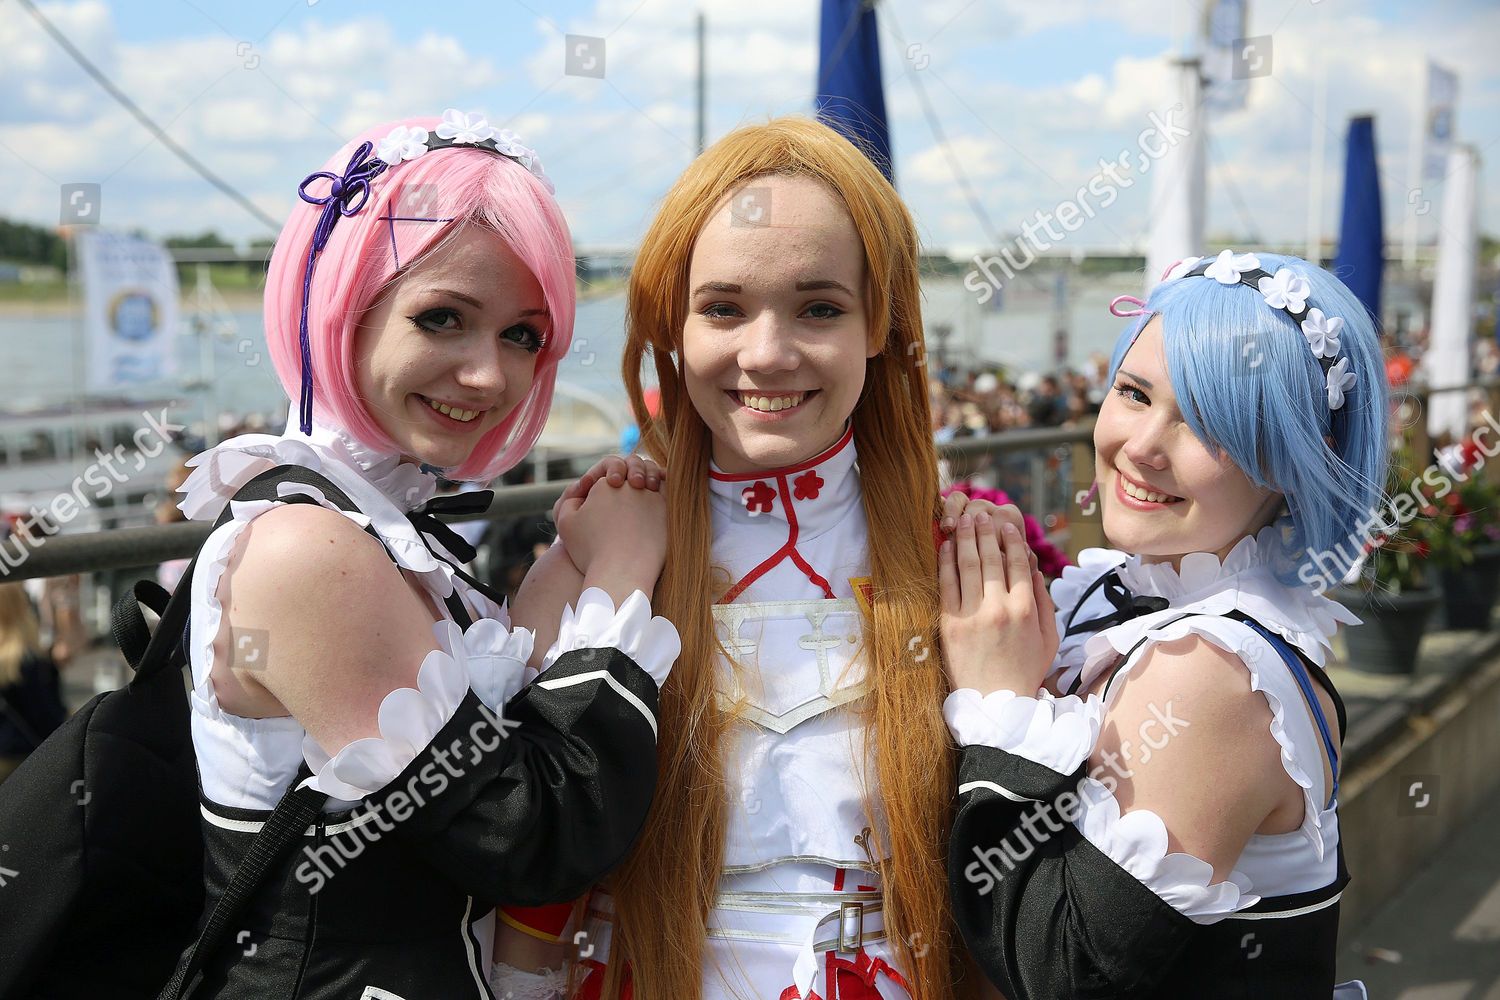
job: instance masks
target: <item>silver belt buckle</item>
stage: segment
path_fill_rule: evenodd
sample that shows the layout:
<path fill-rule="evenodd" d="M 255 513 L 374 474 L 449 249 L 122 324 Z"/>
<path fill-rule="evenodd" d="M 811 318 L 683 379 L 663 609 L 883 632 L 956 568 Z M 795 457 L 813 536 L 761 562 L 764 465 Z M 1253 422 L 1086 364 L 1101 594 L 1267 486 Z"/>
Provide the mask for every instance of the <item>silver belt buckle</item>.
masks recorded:
<path fill-rule="evenodd" d="M 845 902 L 840 904 L 838 946 L 840 951 L 857 952 L 862 945 L 863 929 L 863 904 L 859 902 Z"/>

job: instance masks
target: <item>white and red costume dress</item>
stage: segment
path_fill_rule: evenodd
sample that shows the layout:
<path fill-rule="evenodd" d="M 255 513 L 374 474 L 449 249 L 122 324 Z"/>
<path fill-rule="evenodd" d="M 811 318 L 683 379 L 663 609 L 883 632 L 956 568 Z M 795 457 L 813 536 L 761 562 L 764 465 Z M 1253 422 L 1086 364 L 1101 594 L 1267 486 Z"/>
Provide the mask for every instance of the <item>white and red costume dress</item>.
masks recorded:
<path fill-rule="evenodd" d="M 728 571 L 730 584 L 713 606 L 720 640 L 739 665 L 719 661 L 720 705 L 736 715 L 725 748 L 728 837 L 717 904 L 709 914 L 702 995 L 705 1000 L 909 1000 L 907 971 L 896 968 L 895 949 L 885 936 L 875 847 L 885 840 L 873 756 L 859 701 L 870 691 L 863 651 L 861 604 L 869 577 L 868 540 L 853 432 L 848 429 L 830 449 L 796 466 L 746 475 L 710 470 L 713 565 Z M 594 951 L 583 963 L 592 970 L 585 997 L 597 986 L 608 951 L 610 898 L 596 891 L 585 928 Z M 874 802 L 875 816 L 866 813 L 867 792 Z"/>

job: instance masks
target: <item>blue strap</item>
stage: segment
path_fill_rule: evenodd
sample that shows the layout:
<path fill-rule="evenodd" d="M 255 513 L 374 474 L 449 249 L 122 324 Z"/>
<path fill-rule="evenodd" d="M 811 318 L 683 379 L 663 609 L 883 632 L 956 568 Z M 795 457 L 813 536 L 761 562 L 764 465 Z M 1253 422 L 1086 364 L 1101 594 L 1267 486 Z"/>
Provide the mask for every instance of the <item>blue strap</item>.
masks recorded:
<path fill-rule="evenodd" d="M 1300 657 L 1292 652 L 1285 640 L 1271 632 L 1254 620 L 1241 619 L 1259 634 L 1276 650 L 1287 666 L 1302 692 L 1310 708 L 1330 761 L 1333 778 L 1333 785 L 1326 808 L 1332 805 L 1336 798 L 1339 785 L 1338 752 L 1329 725 L 1306 668 Z"/>

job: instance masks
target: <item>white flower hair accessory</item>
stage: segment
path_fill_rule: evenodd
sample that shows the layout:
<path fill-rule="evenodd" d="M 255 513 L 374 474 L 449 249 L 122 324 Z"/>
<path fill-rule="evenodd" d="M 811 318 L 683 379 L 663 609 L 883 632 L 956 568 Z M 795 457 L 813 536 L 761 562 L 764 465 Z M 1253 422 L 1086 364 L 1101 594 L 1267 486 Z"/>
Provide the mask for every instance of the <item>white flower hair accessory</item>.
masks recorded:
<path fill-rule="evenodd" d="M 376 156 L 391 167 L 419 157 L 432 150 L 465 146 L 487 150 L 518 163 L 541 182 L 549 192 L 555 194 L 555 187 L 543 171 L 541 159 L 510 130 L 497 130 L 480 114 L 472 114 L 451 108 L 444 111 L 441 122 L 431 131 L 418 126 L 397 126 L 376 144 Z"/>
<path fill-rule="evenodd" d="M 1338 410 L 1343 406 L 1345 393 L 1353 387 L 1356 381 L 1356 377 L 1353 372 L 1349 371 L 1350 359 L 1346 357 L 1339 359 L 1326 373 L 1326 389 L 1328 405 L 1331 410 Z"/>
<path fill-rule="evenodd" d="M 1267 305 L 1285 313 L 1297 324 L 1310 350 L 1325 375 L 1325 393 L 1329 411 L 1340 412 L 1357 381 L 1350 356 L 1339 357 L 1341 348 L 1340 335 L 1345 323 L 1342 318 L 1325 314 L 1321 309 L 1309 306 L 1308 299 L 1312 291 L 1311 281 L 1290 267 L 1279 267 L 1274 275 L 1262 269 L 1259 258 L 1251 253 L 1238 254 L 1226 248 L 1213 258 L 1188 258 L 1169 269 L 1163 280 L 1174 280 L 1196 276 L 1210 277 L 1222 285 L 1242 284 L 1257 290 Z"/>
<path fill-rule="evenodd" d="M 1338 317 L 1326 317 L 1320 309 L 1315 307 L 1308 310 L 1307 316 L 1301 323 L 1302 332 L 1315 356 L 1322 358 L 1331 358 L 1336 357 L 1340 348 L 1339 334 L 1344 324 L 1343 319 Z"/>
<path fill-rule="evenodd" d="M 484 116 L 480 114 L 470 114 L 451 108 L 444 111 L 441 122 L 433 129 L 440 138 L 451 140 L 456 144 L 477 144 L 496 137 L 496 130 L 488 124 Z"/>
<path fill-rule="evenodd" d="M 1306 307 L 1306 301 L 1311 291 L 1310 283 L 1291 269 L 1284 267 L 1278 269 L 1273 276 L 1260 278 L 1257 283 L 1257 287 L 1268 304 L 1274 308 L 1286 309 L 1292 312 L 1302 312 Z"/>
<path fill-rule="evenodd" d="M 1229 285 L 1240 283 L 1244 272 L 1260 269 L 1259 259 L 1253 253 L 1235 254 L 1233 250 L 1226 249 L 1220 253 L 1216 259 L 1202 273 L 1222 284 Z"/>
<path fill-rule="evenodd" d="M 384 138 L 377 143 L 376 155 L 389 166 L 394 166 L 407 160 L 414 159 L 426 153 L 428 148 L 429 132 L 420 126 L 402 126 L 396 127 Z"/>

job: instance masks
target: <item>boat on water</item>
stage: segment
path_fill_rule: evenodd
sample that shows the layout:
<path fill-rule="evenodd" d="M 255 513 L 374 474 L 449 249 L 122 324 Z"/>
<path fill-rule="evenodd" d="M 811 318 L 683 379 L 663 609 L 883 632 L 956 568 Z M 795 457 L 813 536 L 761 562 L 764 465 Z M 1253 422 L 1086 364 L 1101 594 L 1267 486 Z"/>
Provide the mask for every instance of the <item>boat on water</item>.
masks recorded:
<path fill-rule="evenodd" d="M 156 506 L 169 498 L 168 476 L 185 460 L 212 440 L 198 407 L 176 399 L 155 398 L 139 400 L 105 399 L 0 414 L 0 513 L 13 528 L 24 528 L 41 515 L 50 526 L 68 532 L 105 530 L 151 524 Z M 546 429 L 527 461 L 528 478 L 538 482 L 570 475 L 573 466 L 617 448 L 633 419 L 625 408 L 597 391 L 559 379 Z M 267 413 L 223 414 L 212 431 L 214 441 L 231 429 L 276 432 L 283 417 Z"/>
<path fill-rule="evenodd" d="M 165 495 L 167 475 L 184 457 L 177 436 L 185 429 L 183 404 L 165 397 L 134 400 L 119 398 L 47 406 L 28 410 L 0 413 L 0 512 L 12 527 L 23 530 L 40 516 L 53 528 L 68 531 L 88 531 L 150 523 L 150 508 Z"/>

